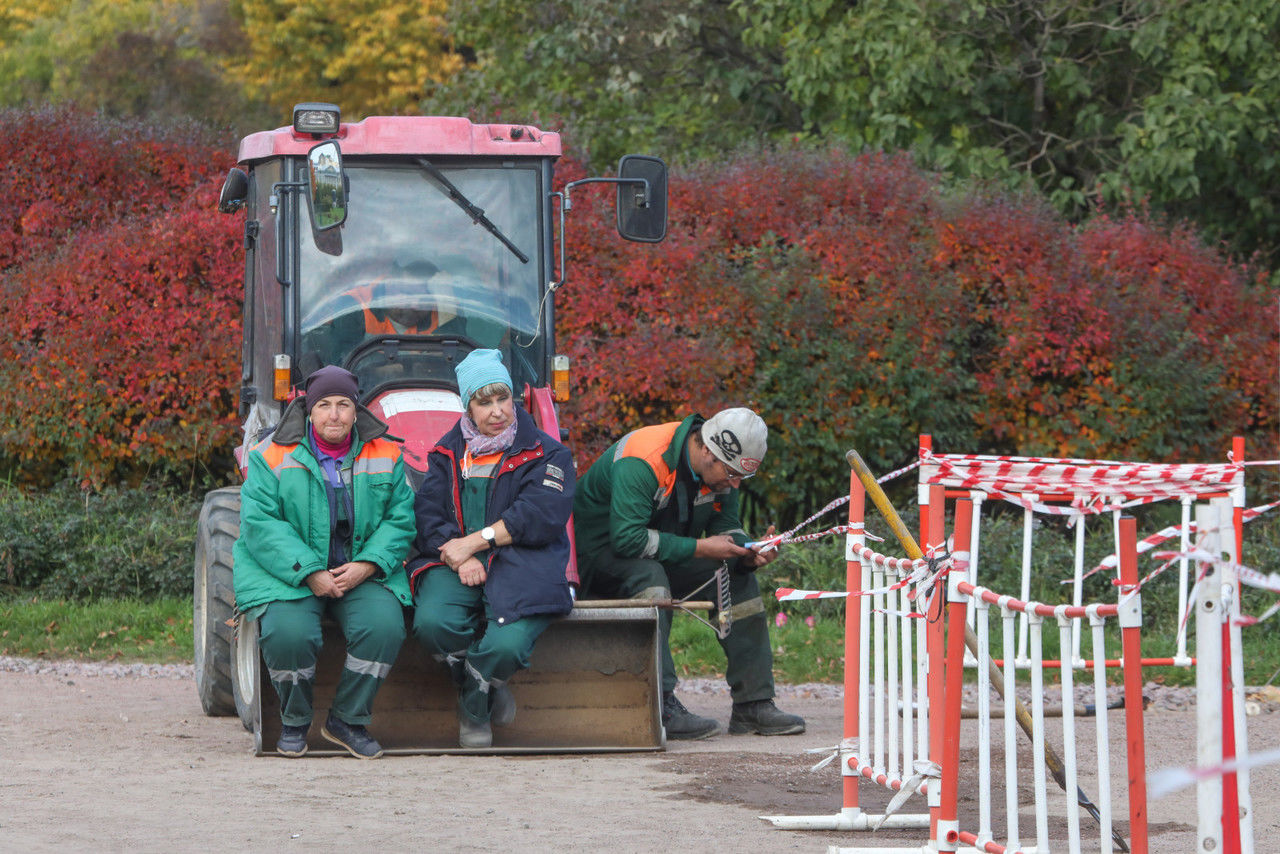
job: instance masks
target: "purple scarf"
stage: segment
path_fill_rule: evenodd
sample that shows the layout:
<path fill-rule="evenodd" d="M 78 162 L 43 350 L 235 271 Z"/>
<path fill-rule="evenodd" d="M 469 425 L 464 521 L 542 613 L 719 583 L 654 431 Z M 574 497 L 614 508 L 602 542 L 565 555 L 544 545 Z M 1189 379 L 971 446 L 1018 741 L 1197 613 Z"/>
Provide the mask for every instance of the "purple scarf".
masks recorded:
<path fill-rule="evenodd" d="M 469 413 L 464 412 L 460 420 L 460 427 L 470 453 L 474 456 L 479 456 L 507 450 L 514 442 L 518 423 L 518 419 L 513 421 L 503 432 L 495 436 L 491 436 L 481 433 L 473 421 Z"/>

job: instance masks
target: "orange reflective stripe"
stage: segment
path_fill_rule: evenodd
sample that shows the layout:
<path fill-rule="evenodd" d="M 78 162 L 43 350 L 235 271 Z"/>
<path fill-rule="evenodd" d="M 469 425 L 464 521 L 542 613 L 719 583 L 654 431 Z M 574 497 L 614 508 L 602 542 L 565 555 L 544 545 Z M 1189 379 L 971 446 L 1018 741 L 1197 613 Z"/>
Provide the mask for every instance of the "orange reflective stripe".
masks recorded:
<path fill-rule="evenodd" d="M 401 452 L 399 444 L 383 438 L 377 438 L 365 444 L 361 450 L 359 455 L 364 456 L 384 458 L 394 458 L 400 456 Z"/>
<path fill-rule="evenodd" d="M 668 466 L 663 456 L 669 448 L 676 432 L 682 422 L 669 423 L 640 428 L 629 433 L 620 440 L 615 455 L 615 461 L 624 458 L 638 458 L 643 460 L 655 474 L 663 495 L 670 495 L 674 488 L 677 473 Z"/>
<path fill-rule="evenodd" d="M 289 455 L 297 446 L 296 444 L 283 445 L 272 442 L 269 438 L 262 443 L 266 447 L 261 447 L 261 451 L 265 460 L 269 467 L 273 470 L 283 463 Z"/>

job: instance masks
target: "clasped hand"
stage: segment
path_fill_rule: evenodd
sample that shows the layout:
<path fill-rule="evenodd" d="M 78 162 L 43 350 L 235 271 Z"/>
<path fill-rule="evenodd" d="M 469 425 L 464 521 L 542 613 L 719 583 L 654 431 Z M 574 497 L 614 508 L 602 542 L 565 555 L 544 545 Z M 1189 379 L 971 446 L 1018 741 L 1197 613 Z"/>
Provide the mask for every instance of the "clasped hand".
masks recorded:
<path fill-rule="evenodd" d="M 474 556 L 480 550 L 468 541 L 472 538 L 463 536 L 446 541 L 439 549 L 440 559 L 457 572 L 463 564 Z"/>
<path fill-rule="evenodd" d="M 366 561 L 352 561 L 331 569 L 314 572 L 304 580 L 314 595 L 321 597 L 340 598 L 376 573 L 378 568 L 374 563 Z"/>

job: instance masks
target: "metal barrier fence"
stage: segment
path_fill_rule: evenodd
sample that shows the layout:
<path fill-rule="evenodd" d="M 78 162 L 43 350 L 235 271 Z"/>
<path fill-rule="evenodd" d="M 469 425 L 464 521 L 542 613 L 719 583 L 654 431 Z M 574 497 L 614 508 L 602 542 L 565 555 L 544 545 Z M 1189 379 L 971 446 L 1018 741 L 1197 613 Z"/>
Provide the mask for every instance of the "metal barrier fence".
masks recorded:
<path fill-rule="evenodd" d="M 780 828 L 843 830 L 928 827 L 928 841 L 912 848 L 838 848 L 831 851 L 1050 851 L 1049 818 L 1065 814 L 1067 850 L 1147 850 L 1142 683 L 1141 586 L 1136 521 L 1120 513 L 1117 522 L 1118 602 L 1051 606 L 997 593 L 974 583 L 972 539 L 979 503 L 962 497 L 955 501 L 954 530 L 949 542 L 944 528 L 946 485 L 922 456 L 920 529 L 926 550 L 919 548 L 856 453 L 850 452 L 851 475 L 846 542 L 846 591 L 789 597 L 846 596 L 844 738 L 835 750 L 842 772 L 842 810 L 833 816 L 764 816 Z M 1182 600 L 1195 605 L 1199 723 L 1196 742 L 1197 765 L 1208 768 L 1225 764 L 1232 770 L 1198 784 L 1200 851 L 1253 851 L 1239 640 L 1238 602 L 1231 570 L 1239 550 L 1243 489 L 1238 472 L 1216 468 L 1202 494 L 1221 494 L 1221 476 L 1234 480 L 1230 498 L 1195 507 L 1198 554 L 1225 554 L 1224 561 L 1198 561 L 1197 583 Z M 1090 761 L 1077 754 L 1076 669 L 1092 668 L 1095 757 Z M 907 552 L 906 560 L 878 554 L 866 546 L 865 501 L 869 493 Z M 960 762 L 965 666 L 976 669 L 976 762 Z M 1056 669 L 1062 686 L 1060 757 L 1046 738 L 1045 669 Z M 997 611 L 999 646 L 1009 664 L 1015 647 L 1030 680 L 1030 712 L 1018 701 L 1014 667 L 999 668 L 992 658 L 991 610 Z M 1117 832 L 1112 806 L 1121 794 L 1111 790 L 1111 758 L 1123 744 L 1128 774 L 1126 835 Z M 1107 669 L 1120 664 L 1123 676 L 1124 727 L 1113 733 L 1108 718 Z M 859 783 L 869 781 L 896 792 L 883 814 L 868 814 L 859 805 Z M 1019 823 L 1018 794 L 1029 777 L 1034 801 L 1034 827 L 1026 834 Z M 1051 662 L 1043 655 L 1044 621 L 1057 622 L 1060 656 Z M 976 781 L 976 815 L 960 815 L 958 794 L 962 783 L 971 790 Z M 1031 765 L 1017 762 L 1018 728 L 1031 737 Z M 1120 660 L 1106 658 L 1107 637 L 1119 630 L 1122 653 Z M 1096 799 L 1079 786 L 1083 762 L 1091 762 L 1086 776 L 1097 781 Z M 925 797 L 929 813 L 899 812 L 915 795 Z M 1097 825 L 1096 849 L 1080 820 L 1083 808 Z M 1080 654 L 1084 623 L 1092 641 L 1087 659 Z M 993 782 L 1004 784 L 1003 805 L 993 800 Z M 992 690 L 998 694 L 1002 716 L 992 713 Z M 1051 776 L 1063 792 L 1051 798 L 1048 782 Z M 1124 493 L 1111 484 L 1111 504 Z M 1002 751 L 1003 774 L 993 770 Z"/>

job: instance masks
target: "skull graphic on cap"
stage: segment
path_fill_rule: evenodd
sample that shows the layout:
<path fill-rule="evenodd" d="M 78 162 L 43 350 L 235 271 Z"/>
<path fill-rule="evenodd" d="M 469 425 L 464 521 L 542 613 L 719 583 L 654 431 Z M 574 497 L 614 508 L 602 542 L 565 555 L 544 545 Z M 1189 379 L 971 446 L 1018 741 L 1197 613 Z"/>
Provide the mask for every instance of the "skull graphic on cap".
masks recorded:
<path fill-rule="evenodd" d="M 733 462 L 742 454 L 742 446 L 736 435 L 731 430 L 725 429 L 710 437 L 710 441 L 716 445 L 723 453 L 726 462 Z"/>

